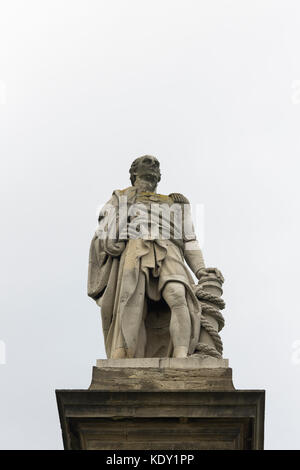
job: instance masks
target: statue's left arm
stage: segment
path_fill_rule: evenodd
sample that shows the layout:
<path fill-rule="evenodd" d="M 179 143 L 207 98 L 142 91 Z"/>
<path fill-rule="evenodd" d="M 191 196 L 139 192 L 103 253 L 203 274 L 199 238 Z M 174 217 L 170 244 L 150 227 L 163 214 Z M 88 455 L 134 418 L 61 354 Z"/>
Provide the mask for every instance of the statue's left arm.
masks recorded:
<path fill-rule="evenodd" d="M 216 268 L 206 268 L 201 248 L 197 239 L 192 219 L 190 203 L 186 197 L 180 194 L 176 193 L 172 193 L 170 196 L 175 203 L 179 203 L 183 204 L 183 252 L 185 260 L 191 270 L 197 278 L 199 280 L 201 277 L 206 276 L 210 273 L 215 274 L 223 283 L 224 279 L 222 273 Z"/>

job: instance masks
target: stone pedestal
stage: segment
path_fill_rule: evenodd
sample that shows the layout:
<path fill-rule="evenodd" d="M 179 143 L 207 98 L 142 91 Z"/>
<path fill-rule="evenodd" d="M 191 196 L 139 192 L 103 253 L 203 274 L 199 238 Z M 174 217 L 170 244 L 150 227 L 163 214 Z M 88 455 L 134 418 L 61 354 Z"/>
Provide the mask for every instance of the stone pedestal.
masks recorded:
<path fill-rule="evenodd" d="M 56 393 L 65 449 L 143 450 L 262 449 L 264 432 L 264 390 L 235 390 L 232 383 L 232 373 L 227 360 L 206 357 L 181 359 L 168 358 L 107 360 L 99 360 L 93 370 L 92 382 L 88 390 L 57 390 Z"/>

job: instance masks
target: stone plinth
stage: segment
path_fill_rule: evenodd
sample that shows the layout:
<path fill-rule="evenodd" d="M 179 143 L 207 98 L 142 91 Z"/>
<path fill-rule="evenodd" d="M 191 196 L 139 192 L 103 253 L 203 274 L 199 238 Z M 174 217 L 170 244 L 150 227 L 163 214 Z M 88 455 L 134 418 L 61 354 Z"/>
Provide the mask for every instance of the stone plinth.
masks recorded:
<path fill-rule="evenodd" d="M 166 369 L 170 368 L 175 369 L 185 369 L 218 368 L 228 368 L 229 364 L 228 359 L 218 359 L 213 357 L 205 356 L 203 357 L 191 356 L 187 358 L 144 358 L 122 359 L 98 359 L 96 363 L 96 368 L 114 368 L 118 367 L 127 369 L 130 368 L 155 368 Z"/>
<path fill-rule="evenodd" d="M 228 360 L 208 357 L 203 358 L 193 357 L 183 359 L 175 358 L 163 358 L 119 359 L 97 360 L 97 366 L 93 368 L 92 382 L 89 390 L 118 391 L 138 390 L 149 391 L 163 390 L 167 391 L 190 390 L 234 390 L 232 382 L 232 371 L 228 366 Z"/>
<path fill-rule="evenodd" d="M 244 449 L 262 449 L 264 432 L 264 390 L 235 390 L 232 383 L 232 372 L 226 360 L 206 358 L 170 359 L 155 359 L 99 360 L 93 370 L 93 378 L 89 390 L 57 390 L 56 393 L 65 449 L 149 450 Z"/>

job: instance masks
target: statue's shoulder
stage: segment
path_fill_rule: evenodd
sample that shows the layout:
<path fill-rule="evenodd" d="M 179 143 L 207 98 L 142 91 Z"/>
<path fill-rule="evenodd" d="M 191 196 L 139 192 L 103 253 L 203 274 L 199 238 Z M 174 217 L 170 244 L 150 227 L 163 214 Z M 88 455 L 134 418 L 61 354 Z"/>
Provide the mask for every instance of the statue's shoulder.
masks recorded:
<path fill-rule="evenodd" d="M 128 192 L 134 188 L 131 186 L 129 187 L 127 187 L 123 189 L 118 189 L 114 190 L 112 194 L 118 194 L 123 195 L 127 193 Z"/>
<path fill-rule="evenodd" d="M 189 200 L 183 195 L 180 193 L 171 193 L 170 195 L 169 193 L 169 198 L 171 198 L 174 203 L 180 203 L 189 204 Z"/>
<path fill-rule="evenodd" d="M 122 198 L 126 198 L 128 203 L 133 203 L 135 200 L 136 192 L 136 188 L 132 186 L 131 186 L 124 189 L 118 189 L 113 191 L 113 196 L 115 196 L 118 202 L 121 203 Z"/>
<path fill-rule="evenodd" d="M 112 194 L 118 196 L 118 197 L 123 196 L 128 196 L 132 195 L 136 193 L 136 189 L 132 186 L 129 186 L 129 187 L 122 189 L 118 189 L 114 190 Z"/>

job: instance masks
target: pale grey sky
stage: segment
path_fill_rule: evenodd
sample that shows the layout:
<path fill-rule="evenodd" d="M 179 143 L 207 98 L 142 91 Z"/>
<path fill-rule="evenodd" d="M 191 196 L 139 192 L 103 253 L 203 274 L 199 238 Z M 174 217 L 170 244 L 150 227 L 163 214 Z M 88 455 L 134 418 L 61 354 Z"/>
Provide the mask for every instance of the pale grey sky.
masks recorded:
<path fill-rule="evenodd" d="M 162 177 L 159 193 L 181 192 L 194 204 L 205 204 L 205 235 L 204 254 L 207 265 L 220 267 L 225 277 L 224 292 L 226 326 L 222 334 L 226 359 L 230 360 L 236 389 L 266 389 L 266 414 L 265 447 L 269 449 L 299 449 L 300 321 L 298 300 L 300 224 L 299 220 L 300 28 L 300 3 L 295 0 L 109 0 L 60 0 L 28 1 L 5 0 L 0 5 L 0 47 L 1 261 L 1 287 L 0 351 L 6 349 L 6 364 L 0 364 L 0 448 L 5 449 L 61 449 L 62 445 L 54 388 L 88 388 L 95 359 L 105 357 L 98 306 L 86 296 L 88 248 L 96 225 L 96 208 L 110 197 L 112 190 L 129 186 L 129 166 L 135 157 L 148 153 L 157 156 L 161 163 Z"/>

